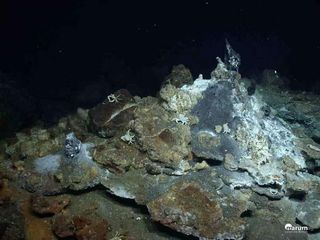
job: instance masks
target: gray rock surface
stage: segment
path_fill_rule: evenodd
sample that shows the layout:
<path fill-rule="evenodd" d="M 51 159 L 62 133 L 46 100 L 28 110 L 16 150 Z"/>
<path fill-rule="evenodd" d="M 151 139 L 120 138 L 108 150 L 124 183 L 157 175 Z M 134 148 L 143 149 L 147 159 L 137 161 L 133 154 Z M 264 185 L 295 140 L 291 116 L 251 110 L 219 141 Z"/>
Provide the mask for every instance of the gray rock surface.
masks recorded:
<path fill-rule="evenodd" d="M 297 211 L 297 218 L 300 222 L 309 227 L 310 227 L 310 230 L 320 229 L 320 193 L 318 193 L 312 192 L 308 194 L 305 202 L 301 204 Z"/>

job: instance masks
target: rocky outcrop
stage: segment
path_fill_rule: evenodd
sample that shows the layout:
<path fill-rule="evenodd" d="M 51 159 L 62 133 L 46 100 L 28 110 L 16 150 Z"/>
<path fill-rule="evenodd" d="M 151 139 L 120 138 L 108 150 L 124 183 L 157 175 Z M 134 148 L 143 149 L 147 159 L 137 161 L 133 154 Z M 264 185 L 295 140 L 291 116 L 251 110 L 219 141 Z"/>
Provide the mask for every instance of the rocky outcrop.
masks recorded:
<path fill-rule="evenodd" d="M 107 138 L 114 136 L 118 132 L 127 128 L 130 121 L 133 117 L 133 113 L 135 105 L 132 101 L 131 103 L 132 98 L 131 94 L 125 89 L 117 90 L 114 94 L 110 94 L 103 103 L 99 104 L 95 107 L 89 111 L 89 115 L 90 123 L 89 125 L 91 130 L 96 133 L 101 137 Z"/>
<path fill-rule="evenodd" d="M 192 74 L 191 74 L 190 70 L 183 65 L 184 64 L 178 64 L 180 65 L 173 66 L 171 73 L 167 76 L 165 80 L 165 84 L 169 84 L 179 88 L 186 84 L 192 84 L 193 80 Z"/>
<path fill-rule="evenodd" d="M 230 209 L 227 209 L 219 203 L 220 197 L 212 193 L 206 192 L 196 183 L 184 181 L 173 185 L 172 188 L 158 198 L 147 204 L 149 210 L 151 214 L 152 219 L 158 221 L 164 225 L 183 233 L 196 236 L 202 239 L 227 238 L 240 239 L 243 237 L 244 221 L 240 219 L 240 214 Z M 228 205 L 228 201 L 221 204 Z M 238 204 L 239 211 L 241 208 Z M 230 202 L 233 201 L 229 199 Z"/>
<path fill-rule="evenodd" d="M 108 96 L 104 102 L 89 110 L 79 109 L 77 114 L 61 119 L 58 125 L 49 129 L 33 128 L 27 133 L 18 133 L 16 138 L 3 145 L 6 152 L 1 154 L 0 169 L 8 170 L 11 180 L 24 189 L 38 194 L 32 198 L 32 210 L 39 215 L 54 215 L 52 225 L 54 233 L 61 238 L 91 238 L 87 235 L 94 232 L 99 240 L 105 238 L 106 228 L 112 224 L 117 213 L 110 209 L 112 217 L 108 221 L 98 218 L 76 217 L 73 204 L 67 207 L 68 202 L 42 196 L 61 194 L 75 191 L 84 195 L 84 191 L 99 186 L 112 195 L 117 195 L 109 204 L 121 198 L 128 202 L 147 206 L 150 219 L 183 234 L 205 239 L 305 239 L 318 237 L 319 225 L 320 147 L 317 135 L 319 110 L 316 102 L 319 97 L 293 93 L 282 93 L 279 86 L 271 87 L 273 75 L 269 74 L 263 88 L 257 84 L 255 93 L 248 94 L 238 71 L 240 57 L 229 45 L 226 64 L 219 57 L 217 67 L 212 71 L 211 79 L 203 79 L 202 75 L 193 81 L 188 70 L 181 66 L 176 67 L 159 93 L 159 97 L 133 97 L 127 90 L 120 90 Z M 305 227 L 297 235 L 290 232 L 294 227 Z M 1 177 L 0 191 L 7 180 Z M 159 234 L 155 239 L 162 239 Z M 106 205 L 99 202 L 100 207 Z"/>

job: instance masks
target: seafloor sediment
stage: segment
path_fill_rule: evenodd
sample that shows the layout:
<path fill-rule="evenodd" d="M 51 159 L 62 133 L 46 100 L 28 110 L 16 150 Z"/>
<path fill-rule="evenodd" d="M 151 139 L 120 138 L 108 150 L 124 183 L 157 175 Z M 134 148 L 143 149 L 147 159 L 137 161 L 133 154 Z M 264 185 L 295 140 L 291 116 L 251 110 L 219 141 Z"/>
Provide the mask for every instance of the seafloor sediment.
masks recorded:
<path fill-rule="evenodd" d="M 255 86 L 255 91 L 247 91 L 250 80 L 241 77 L 239 73 L 226 65 L 218 58 L 218 64 L 210 79 L 203 79 L 202 74 L 194 81 L 189 70 L 181 65 L 174 68 L 159 92 L 159 97 L 143 97 L 133 96 L 126 90 L 122 89 L 108 96 L 105 101 L 91 109 L 78 109 L 77 113 L 62 118 L 57 125 L 47 129 L 37 126 L 21 131 L 14 137 L 1 142 L 0 163 L 0 231 L 1 239 L 134 239 L 138 240 L 185 239 L 310 239 L 320 239 L 320 96 L 309 93 L 286 90 L 282 80 L 275 71 L 269 70 L 264 72 L 262 83 Z"/>

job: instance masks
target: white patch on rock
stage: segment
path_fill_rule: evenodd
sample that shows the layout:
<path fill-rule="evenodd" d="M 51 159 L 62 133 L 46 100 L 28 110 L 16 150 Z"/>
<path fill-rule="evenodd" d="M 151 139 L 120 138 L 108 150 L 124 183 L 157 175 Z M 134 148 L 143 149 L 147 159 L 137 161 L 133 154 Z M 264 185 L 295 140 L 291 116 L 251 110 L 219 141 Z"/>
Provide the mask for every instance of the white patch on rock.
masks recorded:
<path fill-rule="evenodd" d="M 320 152 L 320 148 L 311 144 L 308 144 L 308 147 L 313 150 L 319 152 Z"/>
<path fill-rule="evenodd" d="M 83 143 L 82 146 L 82 148 L 79 154 L 79 160 L 82 161 L 91 161 L 89 162 L 93 161 L 92 158 L 91 154 L 90 153 L 90 149 L 94 147 L 94 144 L 90 143 Z"/>
<path fill-rule="evenodd" d="M 125 198 L 128 199 L 135 199 L 135 196 L 132 194 L 122 186 L 114 186 L 109 189 L 111 193 L 119 197 Z"/>
<path fill-rule="evenodd" d="M 232 190 L 236 188 L 244 188 L 251 187 L 253 184 L 253 180 L 251 176 L 246 172 L 244 174 L 240 174 L 234 173 L 230 178 L 230 182 L 233 182 L 230 185 L 230 187 Z"/>
<path fill-rule="evenodd" d="M 242 124 L 238 127 L 236 135 L 237 140 L 244 151 L 244 155 L 240 161 L 240 167 L 246 169 L 259 185 L 277 184 L 281 186 L 284 184 L 284 176 L 281 163 L 281 158 L 287 156 L 293 159 L 300 169 L 302 169 L 306 167 L 305 161 L 301 153 L 296 150 L 295 141 L 296 138 L 287 125 L 279 119 L 275 117 L 264 117 L 260 110 L 263 105 L 261 101 L 256 97 L 252 96 L 244 103 L 235 104 L 235 113 L 234 117 L 239 117 Z"/>
<path fill-rule="evenodd" d="M 61 154 L 57 154 L 53 155 L 51 154 L 44 157 L 39 158 L 35 160 L 35 170 L 41 174 L 50 173 L 57 171 L 60 166 L 61 162 L 61 158 L 62 158 Z"/>
<path fill-rule="evenodd" d="M 214 80 L 210 79 L 204 79 L 200 77 L 195 80 L 192 85 L 185 85 L 181 87 L 181 91 L 182 90 L 191 94 L 196 95 L 201 95 L 202 91 L 203 92 L 210 86 L 214 83 Z"/>
<path fill-rule="evenodd" d="M 181 160 L 178 165 L 177 171 L 176 169 L 173 173 L 172 171 L 172 175 L 174 175 L 179 176 L 184 175 L 189 171 L 191 170 L 191 167 L 188 161 L 184 160 Z"/>
<path fill-rule="evenodd" d="M 95 145 L 91 143 L 85 143 L 81 145 L 81 149 L 77 156 L 76 157 L 72 159 L 68 159 L 64 157 L 61 151 L 56 153 L 57 154 L 50 154 L 46 156 L 36 159 L 34 162 L 35 169 L 37 172 L 42 174 L 53 173 L 57 171 L 61 165 L 66 165 L 75 163 L 77 164 L 81 164 L 85 163 L 91 165 L 96 165 L 91 156 L 89 150 Z"/>

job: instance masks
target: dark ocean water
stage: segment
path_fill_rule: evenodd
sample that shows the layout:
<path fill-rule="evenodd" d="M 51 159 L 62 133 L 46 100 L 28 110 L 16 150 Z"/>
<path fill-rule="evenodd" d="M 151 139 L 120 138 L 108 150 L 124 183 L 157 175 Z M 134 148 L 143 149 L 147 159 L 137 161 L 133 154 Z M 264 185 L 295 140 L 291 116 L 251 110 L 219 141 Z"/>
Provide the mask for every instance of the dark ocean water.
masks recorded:
<path fill-rule="evenodd" d="M 247 2 L 229 1 L 218 3 L 211 1 L 164 1 L 152 4 L 146 1 L 136 2 L 125 2 L 95 0 L 69 1 L 65 3 L 46 3 L 37 0 L 28 2 L 16 1 L 2 1 L 0 28 L 0 73 L 0 92 L 2 115 L 8 115 L 14 126 L 20 128 L 38 120 L 49 124 L 80 107 L 92 107 L 104 99 L 109 94 L 121 88 L 126 88 L 133 94 L 144 96 L 151 95 L 155 96 L 165 78 L 170 72 L 173 65 L 183 64 L 190 69 L 195 78 L 201 73 L 207 78 L 215 65 L 215 57 L 223 55 L 224 43 L 226 37 L 241 55 L 243 59 L 241 67 L 242 76 L 251 78 L 259 82 L 263 69 L 275 69 L 282 77 L 286 77 L 291 89 L 319 92 L 320 88 L 317 68 L 320 51 L 320 39 L 316 29 L 320 20 L 319 5 L 316 1 L 307 1 L 303 4 L 290 1 Z"/>

